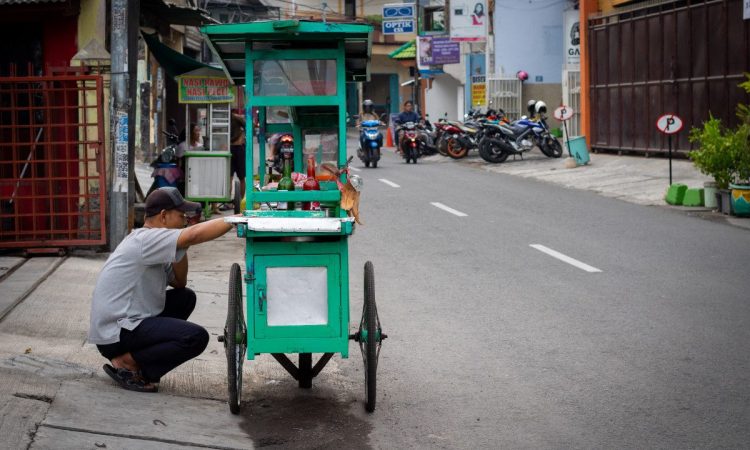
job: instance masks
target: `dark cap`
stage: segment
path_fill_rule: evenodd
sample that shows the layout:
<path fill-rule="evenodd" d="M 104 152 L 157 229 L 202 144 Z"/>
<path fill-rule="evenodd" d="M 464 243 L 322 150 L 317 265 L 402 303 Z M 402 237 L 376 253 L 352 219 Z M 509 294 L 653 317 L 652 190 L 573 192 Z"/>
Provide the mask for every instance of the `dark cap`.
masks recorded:
<path fill-rule="evenodd" d="M 194 202 L 186 201 L 177 188 L 171 187 L 163 187 L 153 191 L 146 199 L 145 208 L 146 217 L 150 217 L 159 213 L 163 210 L 167 210 L 176 209 L 182 212 L 191 213 L 201 210 L 201 204 Z"/>

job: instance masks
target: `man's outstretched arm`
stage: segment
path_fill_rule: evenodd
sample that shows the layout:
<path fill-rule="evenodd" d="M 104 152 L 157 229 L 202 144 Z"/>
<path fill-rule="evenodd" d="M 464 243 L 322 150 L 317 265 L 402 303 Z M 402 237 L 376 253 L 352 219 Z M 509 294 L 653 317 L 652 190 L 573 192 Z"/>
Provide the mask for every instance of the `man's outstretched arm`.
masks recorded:
<path fill-rule="evenodd" d="M 184 249 L 188 247 L 215 239 L 223 235 L 230 230 L 233 226 L 225 222 L 223 217 L 193 225 L 182 230 L 177 241 L 177 248 Z"/>

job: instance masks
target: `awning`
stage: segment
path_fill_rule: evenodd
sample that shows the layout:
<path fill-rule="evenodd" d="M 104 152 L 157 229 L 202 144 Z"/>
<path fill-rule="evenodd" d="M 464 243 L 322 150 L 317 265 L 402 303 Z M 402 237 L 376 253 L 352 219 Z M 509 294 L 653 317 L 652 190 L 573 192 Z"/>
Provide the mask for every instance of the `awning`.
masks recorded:
<path fill-rule="evenodd" d="M 392 52 L 388 55 L 390 58 L 400 60 L 411 59 L 415 59 L 416 55 L 416 41 L 412 40 L 404 44 L 400 47 Z"/>
<path fill-rule="evenodd" d="M 224 66 L 226 73 L 234 79 L 236 84 L 241 85 L 245 83 L 245 47 L 255 42 L 269 50 L 282 49 L 312 51 L 340 40 L 344 47 L 345 57 L 345 69 L 347 81 L 369 81 L 369 64 L 372 46 L 372 26 L 358 23 L 342 23 L 295 20 L 282 20 L 280 21 L 264 21 L 206 26 L 201 29 L 207 41 Z"/>
<path fill-rule="evenodd" d="M 149 34 L 141 32 L 142 35 L 150 51 L 158 62 L 160 66 L 164 69 L 168 76 L 173 77 L 201 68 L 209 68 L 214 69 L 212 66 L 202 63 L 171 48 L 160 42 L 157 34 Z"/>
<path fill-rule="evenodd" d="M 170 24 L 194 26 L 198 27 L 210 23 L 218 23 L 218 21 L 212 18 L 206 10 L 195 8 L 176 5 L 163 0 L 141 0 L 141 15 L 149 15 L 164 23 Z"/>

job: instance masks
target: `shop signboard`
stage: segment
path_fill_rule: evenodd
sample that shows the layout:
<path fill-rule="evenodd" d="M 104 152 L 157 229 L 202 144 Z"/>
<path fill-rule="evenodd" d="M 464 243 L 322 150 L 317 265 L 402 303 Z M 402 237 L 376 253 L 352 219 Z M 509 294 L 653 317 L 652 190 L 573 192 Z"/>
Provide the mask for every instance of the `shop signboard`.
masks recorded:
<path fill-rule="evenodd" d="M 420 36 L 417 42 L 419 61 L 419 66 L 430 66 L 448 64 L 456 64 L 460 62 L 460 44 L 447 37 Z"/>
<path fill-rule="evenodd" d="M 471 103 L 474 108 L 486 106 L 486 79 L 485 75 L 473 75 L 472 78 L 471 91 L 472 103 Z"/>
<path fill-rule="evenodd" d="M 198 76 L 184 75 L 176 77 L 178 82 L 178 102 L 182 104 L 199 104 L 222 103 L 231 103 L 235 101 L 236 93 L 236 88 L 227 78 L 208 76 Z"/>
<path fill-rule="evenodd" d="M 564 12 L 564 33 L 563 38 L 565 55 L 563 60 L 569 70 L 579 70 L 580 66 L 580 35 L 579 10 L 569 10 Z"/>
<path fill-rule="evenodd" d="M 414 19 L 408 18 L 403 19 L 383 20 L 382 25 L 382 33 L 386 35 L 398 34 L 403 33 L 414 33 Z"/>
<path fill-rule="evenodd" d="M 489 19 L 486 0 L 468 0 L 450 2 L 450 38 L 455 41 L 486 41 L 487 31 L 487 23 Z"/>

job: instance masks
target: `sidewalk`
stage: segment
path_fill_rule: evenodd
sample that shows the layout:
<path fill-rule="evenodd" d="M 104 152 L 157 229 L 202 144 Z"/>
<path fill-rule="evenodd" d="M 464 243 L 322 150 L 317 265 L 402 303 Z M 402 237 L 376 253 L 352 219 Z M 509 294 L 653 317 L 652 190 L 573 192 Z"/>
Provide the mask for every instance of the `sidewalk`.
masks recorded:
<path fill-rule="evenodd" d="M 669 184 L 669 159 L 660 157 L 622 156 L 610 154 L 590 154 L 591 160 L 587 165 L 570 168 L 566 168 L 566 155 L 558 159 L 546 157 L 536 149 L 522 158 L 509 158 L 506 162 L 498 164 L 487 163 L 472 150 L 467 157 L 457 162 L 495 173 L 503 174 L 533 179 L 569 188 L 595 192 L 603 196 L 646 206 L 659 206 L 712 220 L 723 221 L 731 225 L 750 230 L 750 219 L 724 215 L 705 207 L 686 207 L 669 205 L 664 200 Z M 692 188 L 702 188 L 704 182 L 713 179 L 700 173 L 688 159 L 672 159 L 672 183 L 680 183 Z M 430 162 L 449 163 L 457 161 L 438 155 L 433 155 L 423 159 Z"/>

